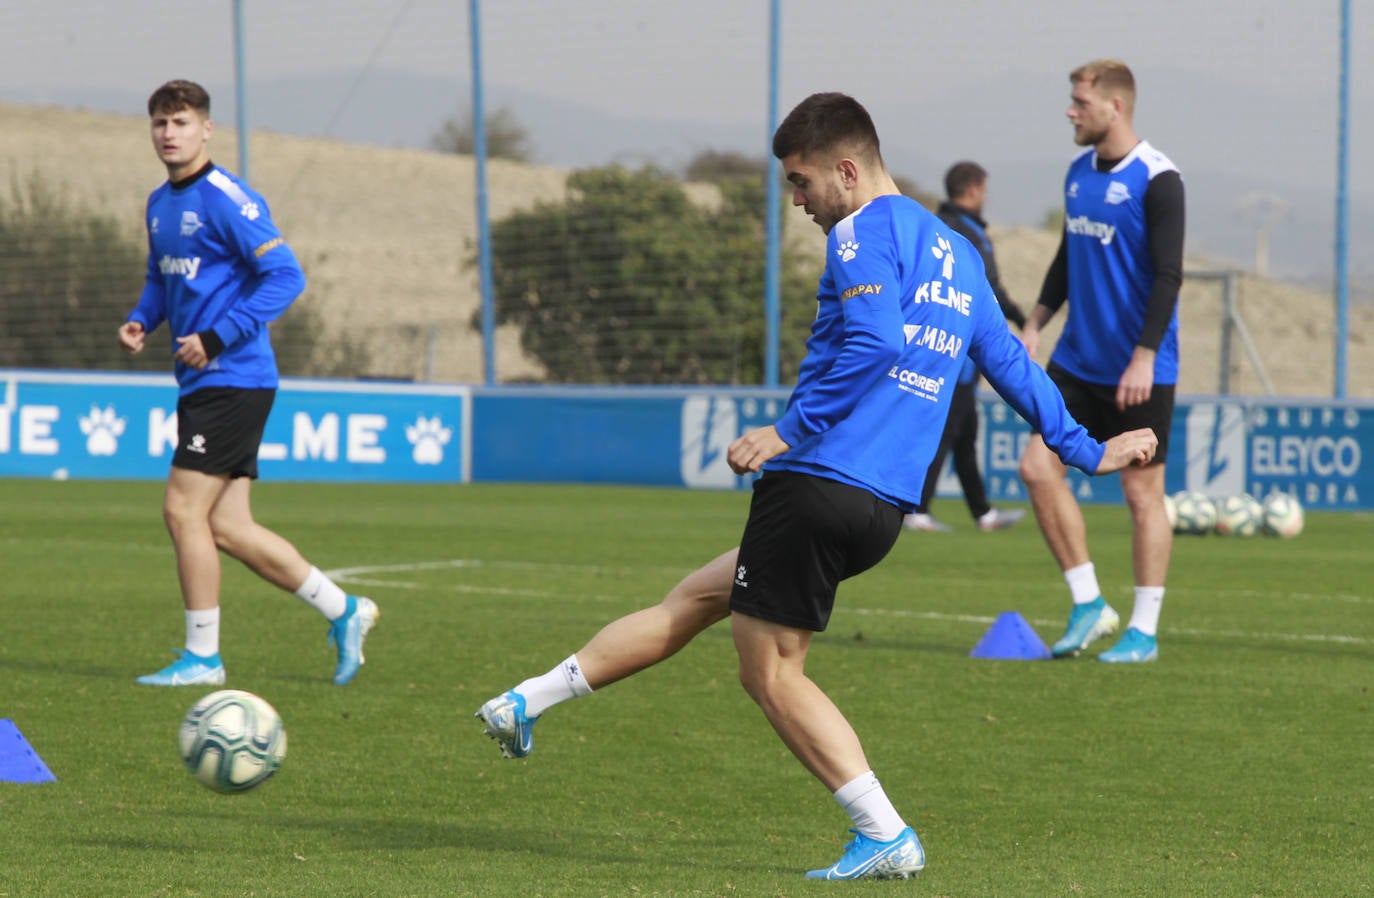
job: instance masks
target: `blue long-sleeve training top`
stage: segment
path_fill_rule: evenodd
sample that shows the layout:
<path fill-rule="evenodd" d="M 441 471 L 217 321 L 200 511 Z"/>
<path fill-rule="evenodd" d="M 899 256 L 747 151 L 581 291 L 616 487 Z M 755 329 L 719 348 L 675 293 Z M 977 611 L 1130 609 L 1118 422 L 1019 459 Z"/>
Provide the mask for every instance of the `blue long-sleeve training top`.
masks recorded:
<path fill-rule="evenodd" d="M 212 361 L 199 371 L 177 362 L 174 369 L 182 396 L 204 387 L 277 388 L 278 372 L 267 325 L 283 313 L 304 289 L 305 279 L 299 263 L 272 220 L 265 199 L 224 169 L 209 164 L 198 173 L 178 183 L 166 182 L 150 194 L 146 215 L 149 250 L 145 287 L 128 320 L 140 322 L 148 335 L 166 321 L 172 353 L 177 349 L 176 338 L 199 333 Z"/>
<path fill-rule="evenodd" d="M 865 488 L 906 510 L 916 508 L 948 414 L 950 399 L 966 357 L 972 358 L 999 394 L 1039 431 L 1064 462 L 1093 474 L 1101 460 L 1104 447 L 1068 414 L 1058 390 L 1009 329 L 976 249 L 949 226 L 909 197 L 880 196 L 834 226 L 827 238 L 827 262 L 817 292 L 818 309 L 797 383 L 776 429 L 791 448 L 765 465 L 765 469 L 810 473 Z"/>

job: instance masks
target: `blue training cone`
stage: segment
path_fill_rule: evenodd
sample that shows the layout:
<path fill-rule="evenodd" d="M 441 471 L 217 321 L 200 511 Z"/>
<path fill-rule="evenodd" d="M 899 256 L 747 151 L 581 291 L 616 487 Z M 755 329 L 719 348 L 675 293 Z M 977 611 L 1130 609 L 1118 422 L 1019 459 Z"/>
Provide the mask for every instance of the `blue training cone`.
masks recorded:
<path fill-rule="evenodd" d="M 1052 657 L 1051 650 L 1018 612 L 1009 611 L 1001 613 L 970 653 L 970 657 L 1000 660 L 1046 660 Z"/>
<path fill-rule="evenodd" d="M 55 782 L 56 778 L 29 744 L 12 720 L 0 718 L 0 780 L 19 783 L 34 783 Z"/>

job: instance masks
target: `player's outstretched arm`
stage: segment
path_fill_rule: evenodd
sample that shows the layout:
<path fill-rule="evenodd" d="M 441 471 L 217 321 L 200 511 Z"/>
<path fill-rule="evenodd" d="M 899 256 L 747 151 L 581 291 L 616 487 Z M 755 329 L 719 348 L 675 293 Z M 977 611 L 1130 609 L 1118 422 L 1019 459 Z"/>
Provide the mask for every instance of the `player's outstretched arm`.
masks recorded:
<path fill-rule="evenodd" d="M 1158 443 L 1157 436 L 1151 428 L 1143 428 L 1135 430 L 1128 431 L 1111 438 L 1104 445 L 1104 453 L 1095 473 L 1100 475 L 1115 472 L 1130 465 L 1145 466 L 1154 459 Z"/>

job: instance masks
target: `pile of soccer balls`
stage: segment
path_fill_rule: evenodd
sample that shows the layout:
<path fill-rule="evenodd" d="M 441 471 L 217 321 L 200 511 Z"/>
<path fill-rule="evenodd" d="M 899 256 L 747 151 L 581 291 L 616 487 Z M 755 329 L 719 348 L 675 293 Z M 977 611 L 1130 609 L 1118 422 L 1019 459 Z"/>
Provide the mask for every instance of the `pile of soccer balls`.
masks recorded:
<path fill-rule="evenodd" d="M 1258 534 L 1286 538 L 1297 537 L 1304 527 L 1304 511 L 1297 499 L 1286 493 L 1272 492 L 1262 501 L 1248 494 L 1243 494 L 1214 499 L 1196 491 L 1185 490 L 1165 497 L 1166 512 L 1175 533 L 1197 535 L 1212 533 L 1231 536 L 1250 536 Z"/>
<path fill-rule="evenodd" d="M 181 758 L 192 775 L 198 782 L 217 792 L 230 793 L 244 792 L 263 783 L 276 772 L 285 756 L 287 740 L 280 716 L 270 704 L 258 696 L 241 690 L 222 690 L 207 695 L 192 706 L 182 721 L 178 741 Z"/>

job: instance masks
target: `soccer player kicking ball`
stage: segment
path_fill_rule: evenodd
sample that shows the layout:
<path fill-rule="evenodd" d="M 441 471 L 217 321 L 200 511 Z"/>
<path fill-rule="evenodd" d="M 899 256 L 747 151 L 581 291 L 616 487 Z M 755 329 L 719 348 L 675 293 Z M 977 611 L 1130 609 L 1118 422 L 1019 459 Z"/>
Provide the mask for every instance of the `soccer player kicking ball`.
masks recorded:
<path fill-rule="evenodd" d="M 202 87 L 190 81 L 171 81 L 156 90 L 148 101 L 152 141 L 169 179 L 148 197 L 146 223 L 150 248 L 145 286 L 137 304 L 117 333 L 125 352 L 143 352 L 147 335 L 166 322 L 178 386 L 177 443 L 164 496 L 163 515 L 174 546 L 186 618 L 186 645 L 169 667 L 137 679 L 140 684 L 160 686 L 219 685 L 227 678 L 219 652 L 221 550 L 238 559 L 265 580 L 302 598 L 331 622 L 328 635 L 338 650 L 333 682 L 342 686 L 352 680 L 363 661 L 363 641 L 380 614 L 370 598 L 350 596 L 302 557 L 293 544 L 253 520 L 249 489 L 258 472 L 258 449 L 279 382 L 268 326 L 301 294 L 306 281 L 295 256 L 272 221 L 264 198 L 209 159 L 210 97 Z"/>
<path fill-rule="evenodd" d="M 972 358 L 995 388 L 1041 432 L 1066 462 L 1094 474 L 1151 461 L 1156 440 L 1148 428 L 1097 442 L 1069 416 L 1055 387 L 1007 327 L 975 247 L 917 203 L 901 195 L 882 162 L 876 130 L 864 107 L 847 95 L 826 93 L 809 96 L 791 112 L 774 134 L 773 150 L 794 188 L 793 198 L 827 234 L 827 259 L 818 290 L 818 311 L 796 387 L 779 422 L 741 435 L 728 449 L 729 464 L 737 473 L 760 472 L 741 544 L 687 577 L 659 604 L 614 621 L 567 661 L 487 702 L 476 714 L 509 758 L 531 753 L 533 724 L 548 707 L 606 685 L 669 657 L 709 625 L 730 615 L 742 683 L 788 748 L 831 792 L 853 822 L 856 835 L 835 864 L 806 874 L 819 879 L 908 878 L 922 870 L 926 859 L 919 838 L 895 808 L 868 763 L 858 737 L 839 709 L 804 672 L 812 635 L 827 628 L 839 582 L 872 567 L 886 555 L 902 531 L 903 514 L 916 507 L 948 413 L 949 394 L 966 356 Z"/>

